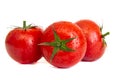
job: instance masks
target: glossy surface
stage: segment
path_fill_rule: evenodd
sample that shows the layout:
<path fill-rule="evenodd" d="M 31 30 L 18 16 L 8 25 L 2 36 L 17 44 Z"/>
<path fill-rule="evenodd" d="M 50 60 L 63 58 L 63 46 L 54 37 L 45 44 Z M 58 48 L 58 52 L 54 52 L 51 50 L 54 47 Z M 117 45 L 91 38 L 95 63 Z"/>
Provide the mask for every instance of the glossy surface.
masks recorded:
<path fill-rule="evenodd" d="M 75 23 L 78 25 L 81 29 L 82 27 L 82 29 L 85 34 L 87 41 L 87 50 L 85 55 L 83 59 L 83 61 L 94 61 L 100 58 L 103 54 L 105 50 L 106 46 L 103 41 L 101 34 L 102 36 L 102 34 L 100 30 L 100 27 L 94 22 L 90 20 L 81 20 Z"/>
<path fill-rule="evenodd" d="M 8 35 L 6 37 L 5 43 L 8 54 L 16 61 L 23 64 L 33 63 L 40 59 L 42 55 L 39 49 L 38 43 L 39 44 L 42 33 L 42 30 L 40 28 L 36 27 L 33 27 L 25 30 L 21 28 L 15 28 L 14 30 L 10 31 Z"/>
<path fill-rule="evenodd" d="M 70 67 L 74 65 L 80 61 L 83 57 L 85 55 L 86 47 L 86 40 L 84 35 L 81 29 L 76 25 L 70 22 L 64 21 L 59 21 L 61 22 L 56 22 L 52 24 L 44 31 L 41 42 L 53 42 L 55 38 L 54 37 L 53 29 L 54 29 L 60 38 L 61 40 L 65 40 L 71 38 L 76 37 L 76 38 L 66 44 L 69 48 L 73 49 L 75 51 L 70 52 L 59 50 L 55 56 L 54 57 L 52 61 L 51 63 L 50 61 L 50 57 L 54 48 L 55 47 L 49 46 L 41 46 L 41 49 L 43 53 L 43 55 L 48 62 L 54 66 L 62 68 L 65 68 Z"/>

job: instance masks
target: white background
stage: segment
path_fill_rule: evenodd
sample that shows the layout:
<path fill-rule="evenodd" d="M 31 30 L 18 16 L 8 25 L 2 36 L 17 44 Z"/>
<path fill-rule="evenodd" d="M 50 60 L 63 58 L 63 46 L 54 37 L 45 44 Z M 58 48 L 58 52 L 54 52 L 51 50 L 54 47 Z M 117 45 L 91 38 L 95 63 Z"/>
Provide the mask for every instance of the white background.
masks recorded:
<path fill-rule="evenodd" d="M 119 47 L 120 43 L 120 14 L 120 4 L 119 0 L 0 0 L 0 80 L 120 80 L 120 51 Z M 56 21 L 64 20 L 74 22 L 75 22 L 81 19 L 90 19 L 94 21 L 98 24 L 103 24 L 104 26 L 104 31 L 102 32 L 110 31 L 110 35 L 106 37 L 106 39 L 108 46 L 103 57 L 98 60 L 94 62 L 80 62 L 76 65 L 70 68 L 66 69 L 59 69 L 54 67 L 46 62 L 43 58 L 39 60 L 36 64 L 30 65 L 23 65 L 16 62 L 9 57 L 6 51 L 5 47 L 5 43 L 4 43 L 7 33 L 16 26 L 22 26 L 22 20 L 26 20 L 28 24 L 32 23 L 33 24 L 40 25 L 44 29 L 49 25 Z"/>

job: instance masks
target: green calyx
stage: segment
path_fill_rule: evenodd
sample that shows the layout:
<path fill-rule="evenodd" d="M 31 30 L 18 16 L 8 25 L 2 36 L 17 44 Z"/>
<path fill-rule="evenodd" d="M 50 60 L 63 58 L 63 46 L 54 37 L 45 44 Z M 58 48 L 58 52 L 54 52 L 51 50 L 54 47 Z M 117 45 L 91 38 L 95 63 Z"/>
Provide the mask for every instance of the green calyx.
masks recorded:
<path fill-rule="evenodd" d="M 26 21 L 23 21 L 23 29 L 26 30 L 32 27 L 31 24 L 27 25 L 26 26 Z"/>
<path fill-rule="evenodd" d="M 57 53 L 59 50 L 70 52 L 75 50 L 72 49 L 70 48 L 65 44 L 71 41 L 77 37 L 73 38 L 70 38 L 65 40 L 61 40 L 60 38 L 57 34 L 55 30 L 53 30 L 54 34 L 54 39 L 56 39 L 52 42 L 47 42 L 41 43 L 38 45 L 50 46 L 54 47 L 52 54 L 50 58 L 50 61 L 51 63 L 54 57 Z"/>
<path fill-rule="evenodd" d="M 107 45 L 106 40 L 105 42 L 105 37 L 111 33 L 109 32 L 107 32 L 101 35 L 103 40 L 103 44 Z M 100 29 L 101 33 L 102 33 L 103 28 L 103 24 Z"/>

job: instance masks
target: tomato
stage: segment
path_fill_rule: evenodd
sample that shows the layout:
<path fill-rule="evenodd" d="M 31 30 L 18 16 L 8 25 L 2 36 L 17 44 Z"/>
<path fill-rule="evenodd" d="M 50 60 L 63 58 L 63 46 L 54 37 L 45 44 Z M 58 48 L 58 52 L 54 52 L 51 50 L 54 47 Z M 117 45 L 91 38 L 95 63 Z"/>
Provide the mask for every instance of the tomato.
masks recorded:
<path fill-rule="evenodd" d="M 81 60 L 86 61 L 94 61 L 100 58 L 104 53 L 107 45 L 106 44 L 105 39 L 104 41 L 105 36 L 109 34 L 109 32 L 108 32 L 104 34 L 103 35 L 101 31 L 103 30 L 93 21 L 91 20 L 81 20 L 75 23 L 83 30 L 83 31 L 86 37 L 87 41 L 87 50 L 85 55 L 83 59 Z"/>
<path fill-rule="evenodd" d="M 84 57 L 86 50 L 86 39 L 81 29 L 75 24 L 68 21 L 57 21 L 59 22 L 55 22 L 49 26 L 47 28 L 43 33 L 43 35 L 41 39 L 41 43 L 39 45 L 42 47 L 40 48 L 42 52 L 45 59 L 52 65 L 59 68 L 67 68 L 72 66 L 76 64 Z"/>
<path fill-rule="evenodd" d="M 23 24 L 23 28 L 19 27 L 12 30 L 7 34 L 5 42 L 6 48 L 6 49 L 11 58 L 18 62 L 22 64 L 30 64 L 35 62 L 41 58 L 42 56 L 42 54 L 40 50 L 39 49 L 38 43 L 40 42 L 40 39 L 43 33 L 42 29 L 36 26 L 32 26 L 30 25 L 26 26 L 26 21 L 24 21 Z"/>

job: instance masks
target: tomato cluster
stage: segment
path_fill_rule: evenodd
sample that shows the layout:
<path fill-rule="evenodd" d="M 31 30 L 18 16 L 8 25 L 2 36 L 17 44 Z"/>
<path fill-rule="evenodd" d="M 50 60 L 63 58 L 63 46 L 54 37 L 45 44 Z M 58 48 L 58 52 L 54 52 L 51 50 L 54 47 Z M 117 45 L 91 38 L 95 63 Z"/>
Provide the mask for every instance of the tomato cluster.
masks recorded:
<path fill-rule="evenodd" d="M 67 21 L 63 21 L 55 22 L 47 27 L 44 31 L 39 27 L 38 26 L 26 25 L 26 21 L 23 21 L 23 27 L 19 27 L 14 29 L 10 31 L 6 37 L 5 43 L 7 52 L 11 57 L 13 59 L 18 62 L 22 64 L 30 64 L 38 61 L 43 56 L 47 61 L 47 62 L 56 67 L 61 68 L 67 68 L 72 66 L 76 64 L 81 61 L 85 61 L 89 62 L 91 61 L 95 61 L 100 58 L 103 54 L 106 48 L 105 36 L 109 34 L 109 32 L 102 34 L 102 28 L 99 27 L 96 23 L 91 20 L 89 20 L 85 19 L 87 20 L 81 20 L 74 23 Z"/>

